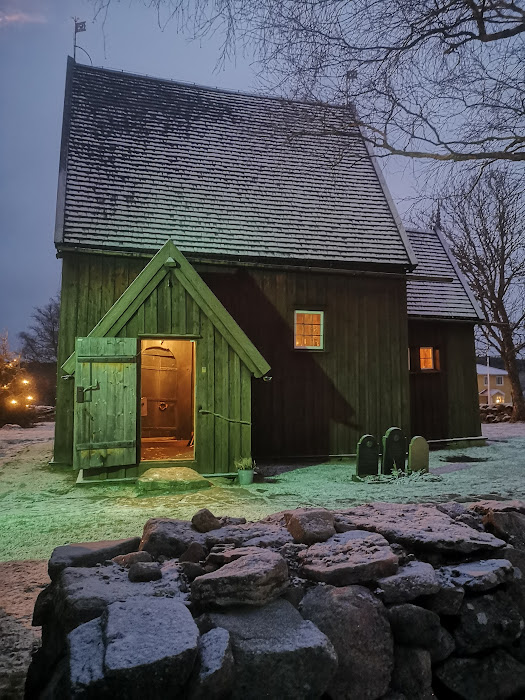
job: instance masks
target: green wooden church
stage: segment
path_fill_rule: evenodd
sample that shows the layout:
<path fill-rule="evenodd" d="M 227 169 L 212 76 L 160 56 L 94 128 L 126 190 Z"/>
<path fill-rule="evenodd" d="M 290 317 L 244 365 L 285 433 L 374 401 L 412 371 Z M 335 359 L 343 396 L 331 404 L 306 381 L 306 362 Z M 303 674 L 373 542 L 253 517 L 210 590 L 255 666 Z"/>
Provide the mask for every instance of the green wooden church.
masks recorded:
<path fill-rule="evenodd" d="M 236 459 L 252 456 L 261 460 L 343 457 L 355 453 L 357 439 L 366 432 L 380 436 L 391 424 L 433 440 L 480 436 L 473 329 L 481 314 L 440 233 L 405 231 L 378 168 L 359 131 L 346 128 L 347 108 L 289 101 L 212 89 L 81 65 L 68 60 L 55 237 L 62 273 L 55 463 L 74 466 L 84 480 L 135 478 L 151 466 L 190 466 L 205 475 L 232 473 Z"/>

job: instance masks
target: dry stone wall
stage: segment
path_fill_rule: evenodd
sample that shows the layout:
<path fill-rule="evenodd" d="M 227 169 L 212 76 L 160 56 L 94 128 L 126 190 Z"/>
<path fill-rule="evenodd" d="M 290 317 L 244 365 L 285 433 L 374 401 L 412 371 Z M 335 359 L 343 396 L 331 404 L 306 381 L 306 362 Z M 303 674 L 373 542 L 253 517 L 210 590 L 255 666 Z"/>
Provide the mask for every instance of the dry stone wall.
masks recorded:
<path fill-rule="evenodd" d="M 40 595 L 34 611 L 34 625 L 42 625 L 42 647 L 34 657 L 28 675 L 25 697 L 46 700 L 126 698 L 141 700 L 168 698 L 257 700 L 261 698 L 357 700 L 425 700 L 432 697 L 472 700 L 514 700 L 525 696 L 525 524 L 525 503 L 488 501 L 471 504 L 369 504 L 344 510 L 305 509 L 278 513 L 254 524 L 201 511 L 190 522 L 158 518 L 147 522 L 141 539 L 71 545 L 55 549 L 48 565 L 52 582 Z"/>

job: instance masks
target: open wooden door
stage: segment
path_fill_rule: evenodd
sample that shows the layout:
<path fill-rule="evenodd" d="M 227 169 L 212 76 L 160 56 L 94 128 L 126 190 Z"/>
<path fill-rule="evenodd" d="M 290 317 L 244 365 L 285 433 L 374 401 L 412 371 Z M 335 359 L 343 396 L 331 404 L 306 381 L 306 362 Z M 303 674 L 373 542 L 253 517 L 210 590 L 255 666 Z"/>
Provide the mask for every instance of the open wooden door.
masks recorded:
<path fill-rule="evenodd" d="M 76 339 L 75 400 L 74 429 L 74 452 L 73 465 L 75 469 L 84 469 L 132 465 L 137 463 L 137 338 L 87 337 Z"/>

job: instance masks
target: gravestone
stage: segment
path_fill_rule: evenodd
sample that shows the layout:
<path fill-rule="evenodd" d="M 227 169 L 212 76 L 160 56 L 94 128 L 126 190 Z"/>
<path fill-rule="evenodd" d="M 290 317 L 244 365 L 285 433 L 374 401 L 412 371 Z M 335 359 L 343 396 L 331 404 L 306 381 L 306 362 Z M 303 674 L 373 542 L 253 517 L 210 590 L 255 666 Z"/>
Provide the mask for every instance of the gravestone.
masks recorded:
<path fill-rule="evenodd" d="M 356 471 L 357 476 L 374 475 L 378 475 L 378 469 L 379 447 L 376 438 L 372 435 L 367 434 L 361 437 L 357 446 Z"/>
<path fill-rule="evenodd" d="M 410 442 L 408 454 L 408 467 L 410 471 L 414 472 L 418 471 L 427 472 L 429 471 L 429 445 L 425 438 L 421 436 L 414 436 Z"/>
<path fill-rule="evenodd" d="M 386 475 L 391 474 L 394 468 L 404 471 L 405 467 L 406 449 L 406 439 L 402 430 L 396 427 L 391 427 L 386 432 L 382 440 L 382 444 L 383 452 L 382 456 L 381 473 Z"/>

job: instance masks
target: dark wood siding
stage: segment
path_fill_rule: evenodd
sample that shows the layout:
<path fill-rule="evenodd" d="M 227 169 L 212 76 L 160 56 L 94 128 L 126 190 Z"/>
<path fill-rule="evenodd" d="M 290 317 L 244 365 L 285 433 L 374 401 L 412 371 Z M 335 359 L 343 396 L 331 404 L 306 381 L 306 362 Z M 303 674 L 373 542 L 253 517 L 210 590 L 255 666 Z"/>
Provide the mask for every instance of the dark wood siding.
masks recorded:
<path fill-rule="evenodd" d="M 183 336 L 196 336 L 196 388 L 195 467 L 202 473 L 221 473 L 233 471 L 235 459 L 251 455 L 251 433 L 249 423 L 251 419 L 251 374 L 249 370 L 174 275 L 168 274 L 138 308 L 117 335 L 121 337 L 160 334 Z M 86 337 L 146 264 L 147 259 L 84 254 L 66 254 L 63 261 L 62 294 L 59 345 L 59 368 L 74 350 L 75 337 Z M 55 463 L 72 464 L 73 442 L 74 381 L 61 379 L 63 371 L 59 369 L 55 450 Z M 232 423 L 219 416 L 248 423 Z M 207 413 L 198 413 L 201 408 Z"/>
<path fill-rule="evenodd" d="M 366 432 L 381 436 L 388 427 L 396 425 L 408 431 L 409 417 L 406 298 L 404 279 L 357 276 L 325 273 L 243 269 L 236 271 L 222 271 L 199 266 L 197 270 L 272 367 L 272 381 L 253 383 L 253 452 L 255 457 L 267 458 L 315 455 L 322 456 L 354 453 L 358 438 Z M 324 310 L 325 349 L 321 351 L 294 350 L 293 318 L 295 309 Z"/>
<path fill-rule="evenodd" d="M 410 375 L 411 415 L 411 435 L 422 435 L 428 439 L 441 439 L 459 437 L 470 437 L 480 435 L 479 407 L 478 408 L 473 325 L 469 323 L 438 321 L 421 321 L 409 320 L 409 343 L 412 353 L 412 368 Z M 417 348 L 427 346 L 439 349 L 440 369 L 435 372 L 420 372 L 417 368 Z"/>

